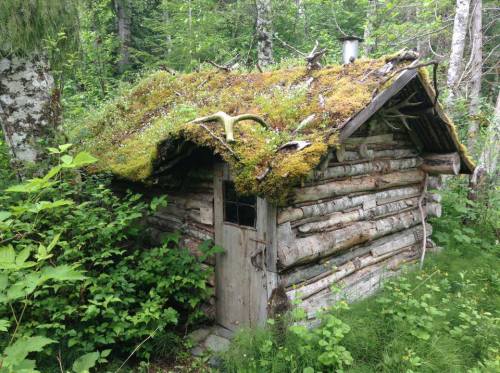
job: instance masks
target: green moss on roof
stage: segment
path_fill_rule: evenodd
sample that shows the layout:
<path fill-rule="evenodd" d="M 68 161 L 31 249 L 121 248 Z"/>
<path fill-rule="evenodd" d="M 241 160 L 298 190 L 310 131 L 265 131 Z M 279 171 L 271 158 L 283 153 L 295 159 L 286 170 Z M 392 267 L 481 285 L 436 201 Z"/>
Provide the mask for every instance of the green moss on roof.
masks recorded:
<path fill-rule="evenodd" d="M 307 71 L 304 66 L 260 73 L 222 72 L 211 70 L 175 76 L 163 71 L 155 73 L 141 81 L 122 97 L 109 104 L 85 123 L 85 147 L 100 159 L 97 168 L 101 171 L 110 171 L 118 176 L 136 181 L 145 181 L 151 176 L 159 145 L 166 139 L 182 137 L 201 145 L 210 147 L 232 165 L 236 176 L 236 188 L 243 193 L 253 193 L 277 199 L 288 185 L 296 185 L 308 175 L 311 169 L 318 165 L 330 147 L 337 144 L 337 128 L 371 101 L 373 92 L 386 77 L 373 73 L 386 63 L 386 58 L 371 60 L 359 60 L 352 64 L 339 66 L 331 66 L 315 71 Z M 235 142 L 230 145 L 238 160 L 219 142 L 199 125 L 190 123 L 195 118 L 212 114 L 221 110 L 231 115 L 250 113 L 260 115 L 270 124 L 271 128 L 265 129 L 253 122 L 240 122 L 235 127 Z M 279 146 L 292 140 L 307 140 L 312 144 L 298 152 L 277 152 Z M 224 139 L 224 132 L 221 124 L 215 122 L 205 124 L 218 136 Z M 302 121 L 314 113 L 314 119 L 296 135 L 292 133 Z M 257 176 L 264 173 L 265 177 L 261 181 Z"/>

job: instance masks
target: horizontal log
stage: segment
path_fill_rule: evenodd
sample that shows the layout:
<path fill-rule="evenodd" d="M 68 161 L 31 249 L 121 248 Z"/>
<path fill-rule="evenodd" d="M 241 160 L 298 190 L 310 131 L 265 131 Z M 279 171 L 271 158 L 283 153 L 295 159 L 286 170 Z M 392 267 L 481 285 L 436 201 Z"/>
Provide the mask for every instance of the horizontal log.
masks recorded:
<path fill-rule="evenodd" d="M 368 209 L 360 208 L 346 213 L 338 212 L 333 213 L 325 220 L 317 222 L 308 223 L 298 226 L 298 232 L 303 233 L 320 232 L 334 228 L 346 223 L 350 223 L 355 221 L 371 219 L 389 214 L 392 214 L 399 211 L 417 207 L 418 201 L 418 197 L 408 199 L 389 203 Z"/>
<path fill-rule="evenodd" d="M 336 302 L 340 300 L 344 300 L 351 302 L 370 296 L 380 289 L 383 282 L 399 273 L 402 265 L 412 261 L 417 257 L 417 253 L 413 249 L 409 249 L 391 257 L 389 259 L 361 269 L 341 280 L 338 284 L 341 288 L 340 292 L 333 292 L 327 288 L 305 300 L 301 302 L 298 306 L 306 311 L 308 319 L 316 317 L 317 312 L 331 306 Z"/>
<path fill-rule="evenodd" d="M 420 195 L 421 191 L 421 187 L 416 185 L 401 187 L 372 193 L 349 197 L 346 196 L 328 201 L 299 207 L 290 207 L 279 211 L 277 219 L 278 224 L 314 217 L 321 217 L 331 213 L 345 210 L 366 204 L 367 202 L 375 200 L 377 204 L 382 204 Z"/>
<path fill-rule="evenodd" d="M 391 142 L 395 139 L 392 133 L 389 134 L 385 134 L 372 136 L 362 137 L 351 137 L 345 140 L 344 140 L 343 144 L 348 145 L 374 144 L 386 143 Z"/>
<path fill-rule="evenodd" d="M 361 163 L 343 164 L 329 167 L 322 172 L 317 170 L 314 174 L 314 180 L 325 180 L 337 178 L 341 178 L 351 176 L 356 176 L 368 174 L 403 170 L 418 167 L 422 162 L 421 158 L 417 157 L 409 157 L 411 158 L 398 159 L 376 160 Z"/>
<path fill-rule="evenodd" d="M 408 246 L 392 251 L 381 256 L 376 256 L 368 255 L 358 258 L 339 267 L 331 274 L 320 279 L 291 290 L 286 293 L 291 300 L 299 299 L 304 300 L 324 289 L 329 288 L 340 280 L 355 272 L 356 271 L 382 261 L 401 252 L 412 249 L 417 251 L 418 247 L 416 244 L 412 246 Z"/>
<path fill-rule="evenodd" d="M 387 244 L 390 249 L 386 251 L 386 254 L 391 252 L 391 250 L 396 251 L 408 246 L 418 243 L 422 240 L 423 227 L 420 224 L 414 227 L 404 231 L 388 235 L 373 241 L 367 244 L 356 246 L 339 255 L 328 258 L 324 261 L 310 265 L 298 267 L 282 274 L 281 279 L 285 287 L 289 287 L 304 282 L 310 282 L 333 273 L 335 268 L 364 255 L 371 253 L 372 249 L 383 247 Z M 432 232 L 432 227 L 428 223 L 426 226 L 428 237 Z"/>
<path fill-rule="evenodd" d="M 458 175 L 461 166 L 461 162 L 460 155 L 456 152 L 452 153 L 442 154 L 427 154 L 423 155 L 423 162 L 421 166 L 422 170 L 430 174 L 435 175 L 443 174 Z"/>
<path fill-rule="evenodd" d="M 376 150 L 369 150 L 370 159 L 380 159 L 389 158 L 396 159 L 410 157 L 414 157 L 418 155 L 418 150 L 411 148 L 406 148 L 404 149 L 398 149 Z M 358 151 L 346 150 L 346 147 L 340 147 L 336 152 L 335 162 L 331 162 L 330 165 L 335 165 L 339 163 L 354 161 L 359 161 L 367 158 L 365 155 L 365 157 Z"/>
<path fill-rule="evenodd" d="M 286 268 L 303 263 L 331 255 L 335 253 L 356 245 L 378 238 L 387 234 L 396 232 L 413 226 L 420 222 L 420 213 L 417 209 L 376 220 L 357 222 L 345 228 L 295 239 L 289 223 L 278 226 L 278 255 L 281 268 Z"/>
<path fill-rule="evenodd" d="M 301 188 L 297 188 L 295 192 L 294 203 L 319 200 L 344 195 L 351 193 L 387 189 L 398 186 L 418 183 L 424 179 L 424 172 L 417 169 L 411 169 L 413 170 L 396 172 L 385 174 L 356 177 L 347 180 L 335 181 L 308 187 Z"/>

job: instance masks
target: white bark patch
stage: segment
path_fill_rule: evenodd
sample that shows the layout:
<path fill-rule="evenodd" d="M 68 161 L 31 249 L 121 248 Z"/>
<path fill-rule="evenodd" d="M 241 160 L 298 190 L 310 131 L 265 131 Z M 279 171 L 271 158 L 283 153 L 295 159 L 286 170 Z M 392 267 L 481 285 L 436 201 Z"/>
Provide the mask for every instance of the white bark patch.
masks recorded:
<path fill-rule="evenodd" d="M 49 125 L 49 108 L 54 81 L 47 64 L 43 61 L 34 59 L 30 60 L 18 58 L 9 59 L 5 58 L 0 61 L 0 120 L 6 141 L 9 146 L 14 159 L 20 161 L 35 162 L 41 152 L 39 144 L 41 139 L 45 140 L 51 136 L 51 129 Z"/>

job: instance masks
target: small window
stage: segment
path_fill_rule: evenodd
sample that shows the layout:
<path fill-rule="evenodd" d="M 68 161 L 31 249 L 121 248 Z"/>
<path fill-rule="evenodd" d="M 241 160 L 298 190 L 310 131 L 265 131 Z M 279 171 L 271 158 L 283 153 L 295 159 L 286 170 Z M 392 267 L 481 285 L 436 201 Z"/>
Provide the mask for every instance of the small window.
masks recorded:
<path fill-rule="evenodd" d="M 235 224 L 254 228 L 256 223 L 256 196 L 239 196 L 236 192 L 234 183 L 229 181 L 224 181 L 224 221 Z"/>

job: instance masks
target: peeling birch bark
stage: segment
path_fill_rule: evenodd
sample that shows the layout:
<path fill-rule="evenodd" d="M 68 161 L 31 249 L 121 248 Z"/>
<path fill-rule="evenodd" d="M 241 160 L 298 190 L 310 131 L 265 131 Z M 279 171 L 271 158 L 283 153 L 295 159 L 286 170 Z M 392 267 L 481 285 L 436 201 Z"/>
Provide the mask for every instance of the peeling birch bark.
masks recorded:
<path fill-rule="evenodd" d="M 469 13 L 470 0 L 456 0 L 456 11 L 455 15 L 451 46 L 451 51 L 449 61 L 449 66 L 447 76 L 447 85 L 450 90 L 450 94 L 449 98 L 450 102 L 454 99 L 453 98 L 459 78 L 462 67 L 462 62 L 467 30 L 467 25 Z"/>
<path fill-rule="evenodd" d="M 271 6 L 271 0 L 256 0 L 257 15 L 256 24 L 257 45 L 258 63 L 261 67 L 274 64 L 273 53 L 272 21 Z"/>
<path fill-rule="evenodd" d="M 25 59 L 15 57 L 11 59 L 3 58 L 0 62 L 0 120 L 6 141 L 12 156 L 13 161 L 26 162 L 34 162 L 38 160 L 43 152 L 44 142 L 53 137 L 54 128 L 50 122 L 51 114 L 51 97 L 54 86 L 54 80 L 45 61 L 39 58 Z"/>

